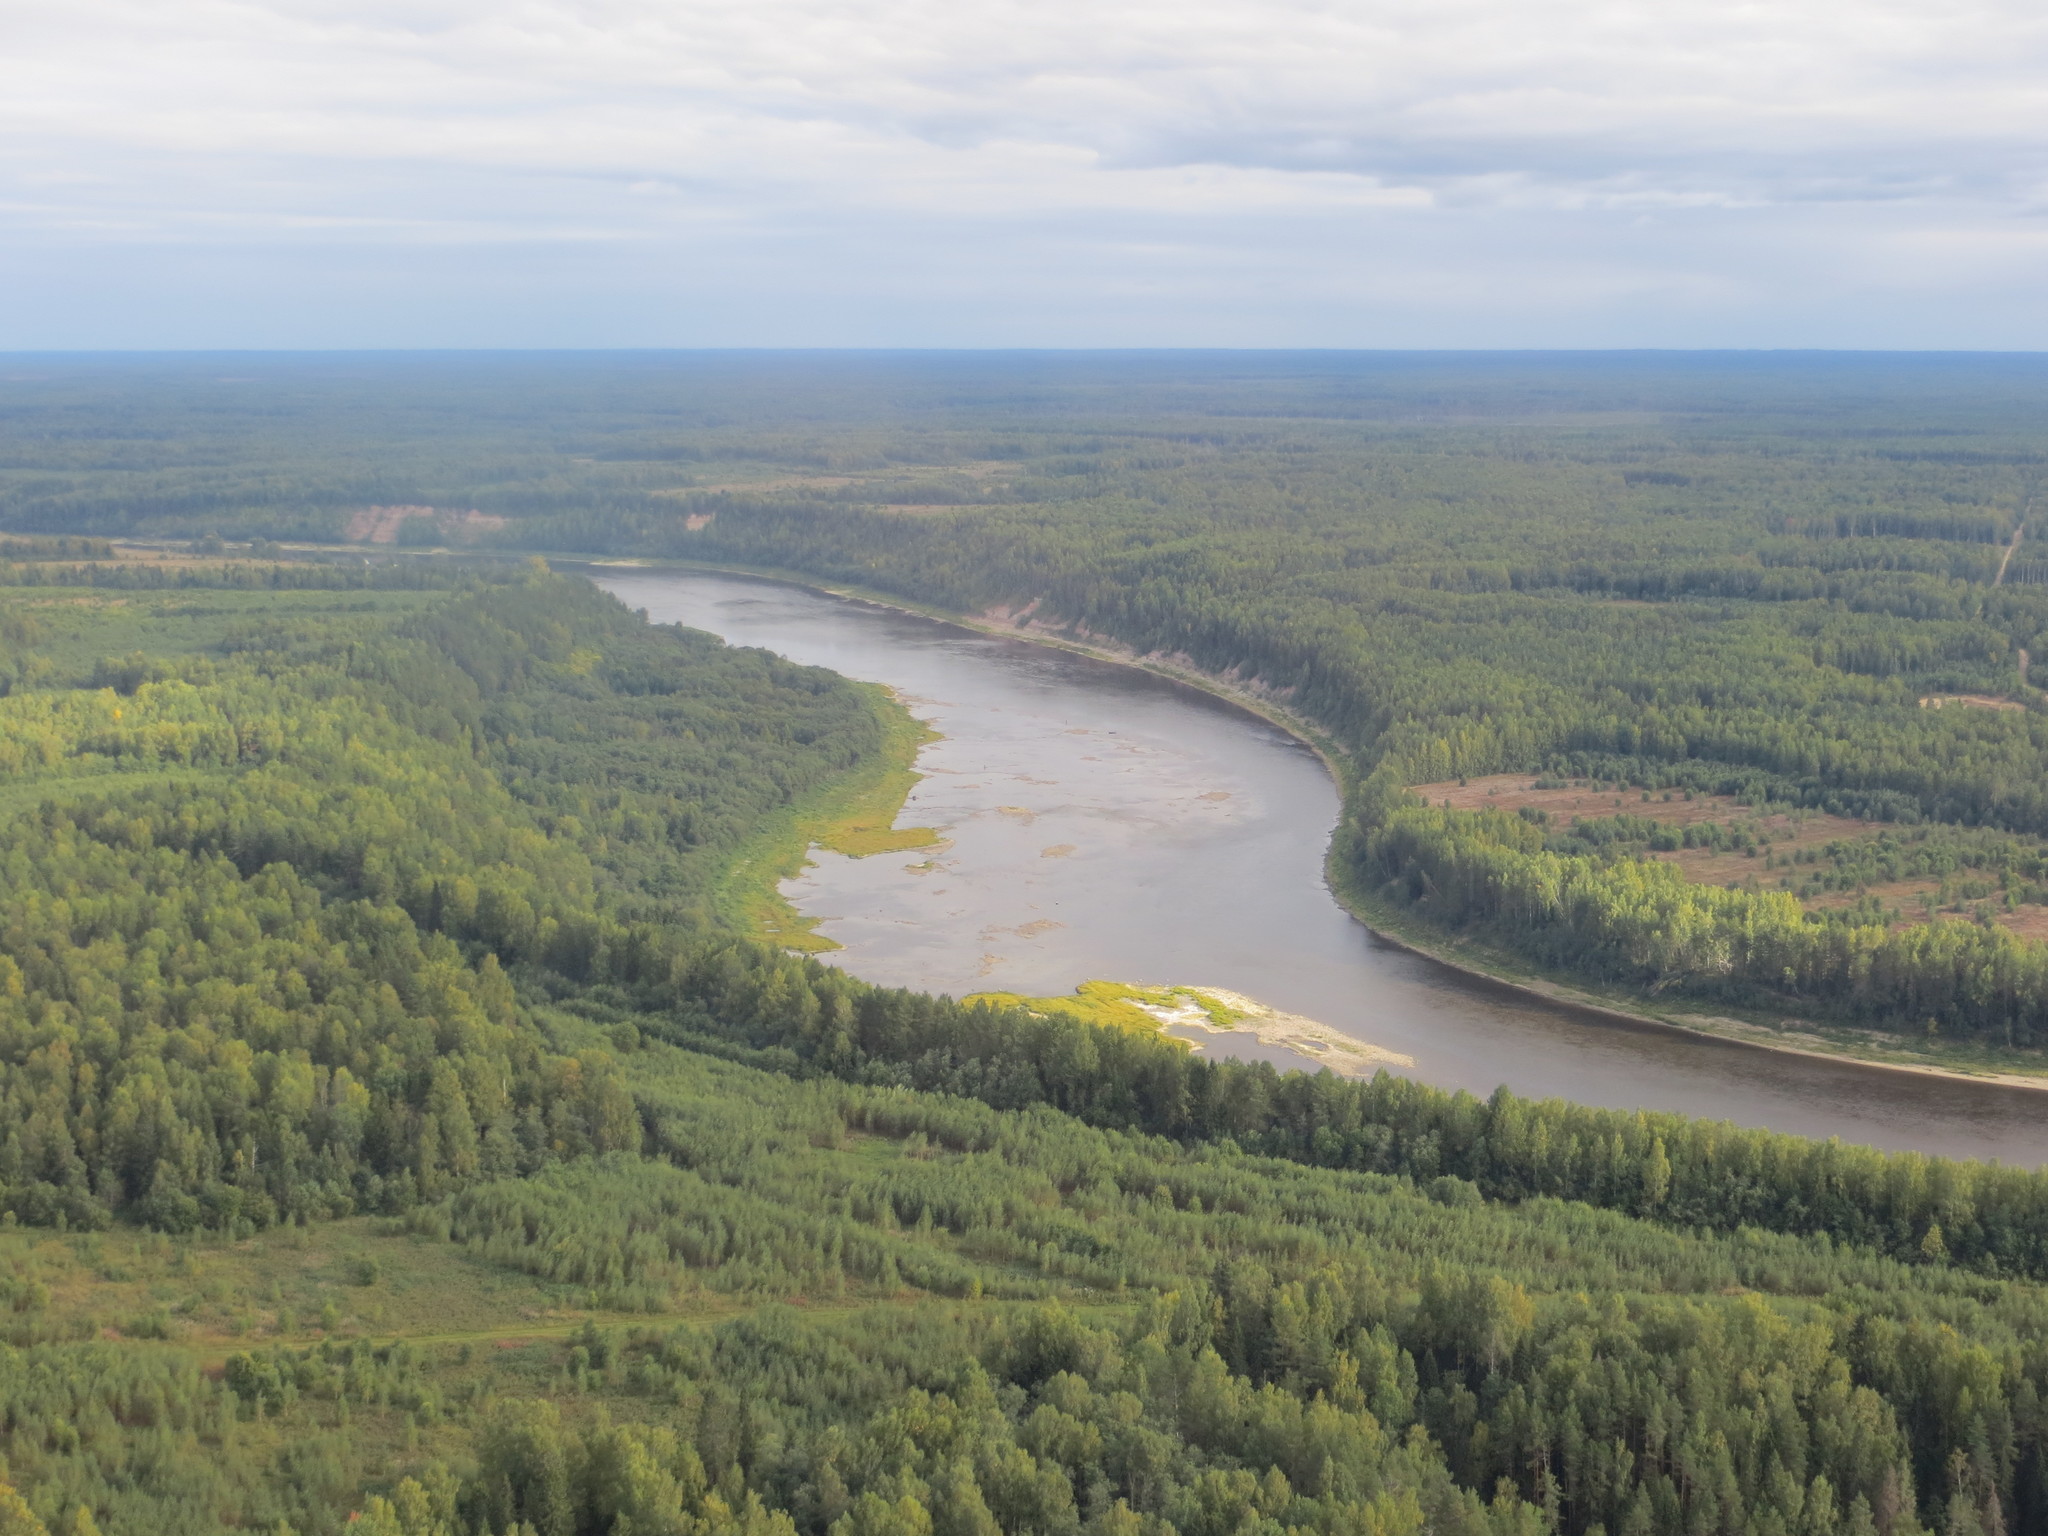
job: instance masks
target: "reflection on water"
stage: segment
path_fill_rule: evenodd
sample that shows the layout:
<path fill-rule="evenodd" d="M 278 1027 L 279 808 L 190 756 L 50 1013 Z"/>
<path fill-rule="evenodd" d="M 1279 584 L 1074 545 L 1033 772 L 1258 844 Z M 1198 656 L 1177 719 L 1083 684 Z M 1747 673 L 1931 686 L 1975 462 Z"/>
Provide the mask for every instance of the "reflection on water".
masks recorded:
<path fill-rule="evenodd" d="M 937 730 L 901 824 L 941 828 L 941 848 L 855 860 L 824 852 L 785 891 L 843 950 L 830 958 L 871 981 L 954 994 L 993 989 L 1048 996 L 1092 978 L 1226 987 L 1416 1059 L 1416 1077 L 1485 1095 L 1504 1082 L 1516 1091 L 1626 1108 L 1661 1108 L 1890 1147 L 2048 1163 L 2048 1095 L 1889 1073 L 1597 1021 L 1473 980 L 1377 940 L 1336 905 L 1322 882 L 1322 856 L 1339 808 L 1335 789 L 1311 752 L 1265 723 L 1195 690 L 1128 668 L 771 583 L 698 573 L 605 572 L 601 583 L 660 622 L 679 622 L 893 688 Z M 1211 1053 L 1251 1054 L 1211 1035 Z"/>

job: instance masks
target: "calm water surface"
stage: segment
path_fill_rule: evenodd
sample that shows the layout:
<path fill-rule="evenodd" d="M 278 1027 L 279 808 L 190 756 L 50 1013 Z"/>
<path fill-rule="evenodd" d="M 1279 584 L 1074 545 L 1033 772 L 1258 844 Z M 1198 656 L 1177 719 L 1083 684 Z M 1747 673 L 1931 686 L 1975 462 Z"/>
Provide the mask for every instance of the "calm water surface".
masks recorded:
<path fill-rule="evenodd" d="M 659 622 L 678 622 L 892 688 L 943 736 L 918 758 L 923 774 L 898 824 L 937 827 L 948 841 L 937 849 L 856 860 L 821 851 L 784 892 L 844 949 L 830 958 L 871 981 L 957 995 L 988 989 L 1055 995 L 1091 978 L 1228 987 L 1414 1058 L 1420 1079 L 1485 1095 L 1497 1087 L 1623 1108 L 1659 1108 L 1888 1147 L 2037 1164 L 2048 1161 L 2048 1095 L 1855 1068 L 1603 1022 L 1493 988 L 1379 941 L 1338 907 L 1323 883 L 1322 856 L 1339 809 L 1336 791 L 1313 754 L 1269 725 L 1203 693 L 1142 672 L 777 584 L 692 572 L 600 572 L 600 583 Z"/>

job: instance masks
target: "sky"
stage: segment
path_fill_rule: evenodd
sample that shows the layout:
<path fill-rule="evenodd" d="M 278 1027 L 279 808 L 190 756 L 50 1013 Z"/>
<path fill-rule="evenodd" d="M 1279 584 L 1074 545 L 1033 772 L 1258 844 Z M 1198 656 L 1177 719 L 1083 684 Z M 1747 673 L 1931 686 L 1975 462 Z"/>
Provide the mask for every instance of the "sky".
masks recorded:
<path fill-rule="evenodd" d="M 0 349 L 246 347 L 1773 347 L 2048 349 L 2048 5 L 2032 0 L 498 0 L 0 0 Z"/>

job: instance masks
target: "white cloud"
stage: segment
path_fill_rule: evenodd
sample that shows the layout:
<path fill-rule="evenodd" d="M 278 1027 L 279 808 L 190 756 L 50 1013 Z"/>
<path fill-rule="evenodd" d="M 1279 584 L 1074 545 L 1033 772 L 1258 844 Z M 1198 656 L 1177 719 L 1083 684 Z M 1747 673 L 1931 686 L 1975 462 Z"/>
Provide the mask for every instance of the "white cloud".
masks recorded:
<path fill-rule="evenodd" d="M 2032 221 L 2048 177 L 2048 11 L 2016 0 L 1782 0 L 997 0 L 418 0 L 0 0 L 0 236 L 32 252 L 127 244 L 381 247 L 402 267 L 406 246 L 663 248 L 727 282 L 768 265 L 819 282 L 832 247 L 888 287 L 888 268 L 923 270 L 932 248 L 980 253 L 990 274 L 1010 269 L 1004 239 L 1064 251 L 1073 304 L 1152 248 L 1186 252 L 1222 286 L 1251 266 L 1278 264 L 1297 288 L 1344 293 L 1364 244 L 1395 291 L 1436 294 L 1447 271 L 1469 272 L 1482 310 L 1496 294 L 1665 293 L 1692 310 L 1802 283 L 1814 241 L 1840 271 L 1882 286 L 1909 265 L 1916 289 L 2042 270 Z M 1624 237 L 1616 220 L 1691 220 L 1685 237 Z M 1456 244 L 1484 232 L 1495 256 Z"/>

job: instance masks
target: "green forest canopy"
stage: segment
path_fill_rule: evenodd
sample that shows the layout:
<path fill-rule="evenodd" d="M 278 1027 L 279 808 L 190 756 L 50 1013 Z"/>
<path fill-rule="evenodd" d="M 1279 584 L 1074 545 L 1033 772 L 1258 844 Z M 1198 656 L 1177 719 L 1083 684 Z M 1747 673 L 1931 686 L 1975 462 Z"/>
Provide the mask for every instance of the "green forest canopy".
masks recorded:
<path fill-rule="evenodd" d="M 448 583 L 396 568 L 223 567 L 179 577 L 114 563 L 1 590 L 18 680 L 0 706 L 16 765 L 0 896 L 7 1068 L 0 1164 L 0 1445 L 26 1521 L 54 1531 L 387 1530 L 786 1532 L 1388 1530 L 1983 1529 L 2048 1508 L 2038 1275 L 2048 1272 L 2048 1178 L 1688 1123 L 1205 1062 L 1166 1039 L 882 990 L 723 932 L 711 894 L 719 865 L 772 806 L 843 770 L 880 738 L 872 697 L 828 675 L 644 623 L 585 584 L 539 573 Z"/>
<path fill-rule="evenodd" d="M 1772 892 L 1674 892 L 1634 854 L 1658 835 L 1413 806 L 1400 787 L 1504 767 L 1965 826 L 1973 859 L 2030 870 L 2033 711 L 1920 711 L 1923 692 L 2018 692 L 2030 581 L 1989 582 L 2026 505 L 2027 364 L 1760 367 L 1390 362 L 1383 369 L 1119 360 L 1091 381 L 1027 358 L 1008 374 L 835 362 L 806 395 L 765 361 L 663 370 L 659 362 L 272 364 L 261 412 L 199 387 L 212 364 L 53 364 L 39 393 L 9 382 L 0 812 L 0 1437 L 0 1525 L 49 1531 L 724 1532 L 780 1536 L 1235 1536 L 1242 1532 L 1982 1532 L 2048 1529 L 2048 1178 L 1685 1121 L 1203 1061 L 1165 1039 L 878 989 L 724 929 L 718 879 L 764 819 L 871 757 L 884 731 L 874 698 L 829 675 L 645 623 L 585 585 L 531 567 L 468 577 L 389 565 L 123 561 L 38 538 L 323 532 L 359 506 L 478 506 L 510 541 L 684 551 L 814 570 L 967 608 L 1042 596 L 1059 618 L 1262 676 L 1339 735 L 1362 767 L 1346 858 L 1466 924 L 1513 918 L 1569 964 L 1703 988 L 1866 985 L 1872 1002 L 1950 974 L 1954 1028 L 2030 1020 L 2028 947 L 1994 922 L 1913 932 L 1769 915 Z M 1655 583 L 1573 563 L 1598 547 L 1676 571 L 1688 544 L 1705 574 Z M 536 434 L 535 372 L 586 403 Z M 1866 522 L 1828 511 L 1858 482 L 1876 499 Z M 1691 971 L 1641 944 L 1686 932 Z"/>

